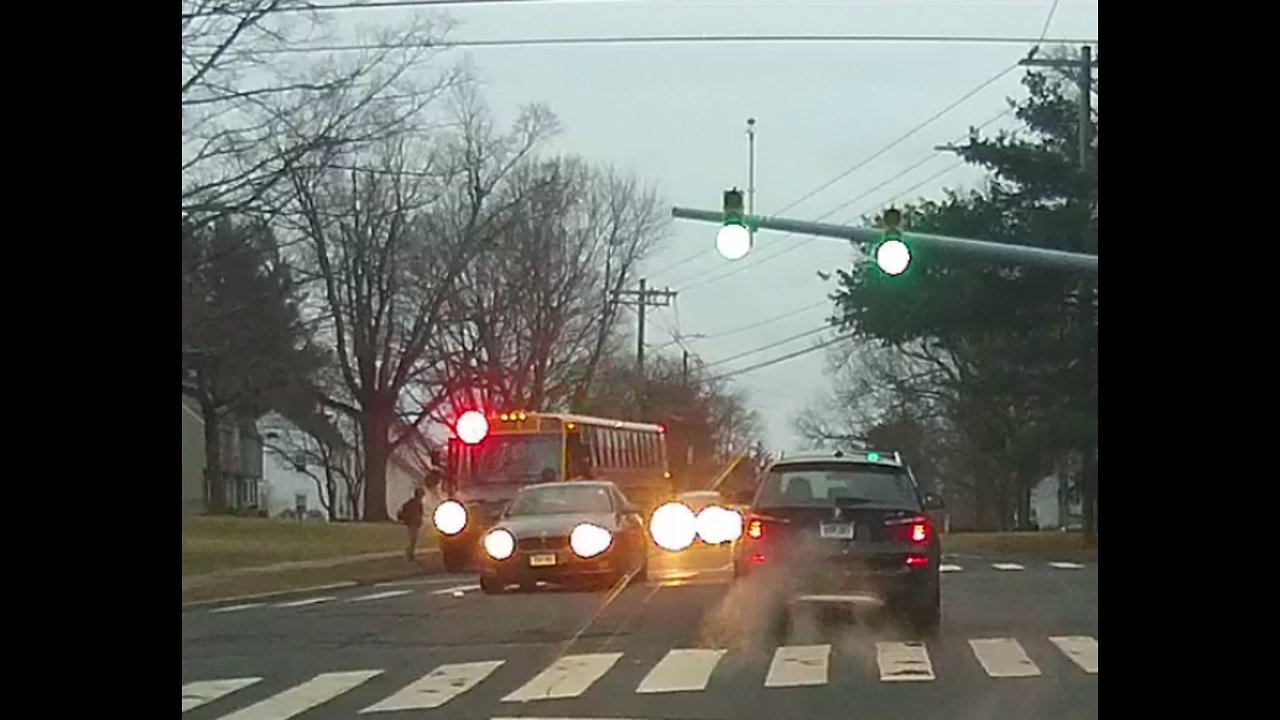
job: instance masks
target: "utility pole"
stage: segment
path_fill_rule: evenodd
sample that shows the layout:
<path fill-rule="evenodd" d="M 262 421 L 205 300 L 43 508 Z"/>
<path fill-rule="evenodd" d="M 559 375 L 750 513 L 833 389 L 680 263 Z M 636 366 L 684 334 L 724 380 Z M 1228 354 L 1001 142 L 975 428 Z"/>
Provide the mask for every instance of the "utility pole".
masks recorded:
<path fill-rule="evenodd" d="M 755 184 L 755 118 L 748 118 L 747 123 L 747 131 L 749 146 L 749 156 L 748 199 L 747 210 L 749 215 L 755 215 L 755 195 L 756 191 Z M 754 246 L 754 230 L 751 231 L 752 246 Z"/>
<path fill-rule="evenodd" d="M 1092 138 L 1091 101 L 1093 70 L 1098 66 L 1092 55 L 1092 47 L 1082 46 L 1080 58 L 1058 60 L 1029 58 L 1021 61 L 1020 65 L 1073 71 L 1078 88 L 1078 146 L 1077 169 L 1080 179 L 1081 229 L 1082 235 L 1081 244 L 1083 252 L 1097 255 L 1096 240 L 1091 232 L 1092 206 L 1088 176 L 1089 151 Z M 1084 531 L 1087 541 L 1095 541 L 1097 532 L 1097 441 L 1091 432 L 1081 444 L 1082 465 L 1081 482 Z M 1093 355 L 1095 345 L 1096 322 L 1093 305 L 1096 290 L 1095 281 L 1086 279 L 1080 286 L 1078 309 L 1078 321 L 1083 341 L 1081 369 L 1084 381 L 1091 384 L 1096 374 Z"/>
<path fill-rule="evenodd" d="M 668 288 L 660 290 L 647 288 L 647 283 L 645 279 L 640 279 L 638 291 L 623 290 L 616 292 L 615 299 L 619 304 L 636 307 L 638 315 L 637 364 L 641 412 L 644 412 L 644 387 L 645 383 L 644 366 L 645 329 L 646 311 L 648 307 L 667 307 L 678 293 Z"/>

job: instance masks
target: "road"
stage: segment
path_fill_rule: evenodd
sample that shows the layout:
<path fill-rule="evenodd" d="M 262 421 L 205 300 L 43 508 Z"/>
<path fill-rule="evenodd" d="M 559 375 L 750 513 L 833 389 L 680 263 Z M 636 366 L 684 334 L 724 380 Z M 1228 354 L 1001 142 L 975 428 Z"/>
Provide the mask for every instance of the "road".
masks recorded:
<path fill-rule="evenodd" d="M 856 716 L 982 720 L 1008 717 L 1097 718 L 1098 575 L 1096 565 L 978 556 L 946 557 L 944 568 L 944 624 L 941 636 L 917 647 L 890 627 L 856 625 L 826 629 L 802 628 L 784 647 L 768 646 L 751 611 L 753 588 L 731 583 L 720 556 L 656 567 L 650 582 L 609 593 L 552 591 L 496 596 L 481 595 L 472 576 L 434 576 L 402 583 L 192 609 L 183 612 L 183 720 L 261 720 L 407 717 L 456 720 L 500 718 L 618 718 L 684 720 L 812 720 Z"/>

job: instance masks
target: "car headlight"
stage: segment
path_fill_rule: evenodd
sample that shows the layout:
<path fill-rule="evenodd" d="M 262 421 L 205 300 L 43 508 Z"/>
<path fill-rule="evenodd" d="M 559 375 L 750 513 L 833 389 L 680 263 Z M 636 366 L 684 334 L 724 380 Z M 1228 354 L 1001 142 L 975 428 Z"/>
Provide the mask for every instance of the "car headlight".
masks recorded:
<path fill-rule="evenodd" d="M 455 535 L 459 533 L 465 528 L 467 521 L 467 513 L 465 507 L 460 503 L 454 500 L 447 500 L 436 506 L 433 515 L 433 522 L 438 531 L 445 535 Z"/>
<path fill-rule="evenodd" d="M 649 528 L 651 536 L 656 544 L 669 551 L 680 551 L 690 546 L 695 539 L 697 531 L 696 517 L 691 509 L 679 502 L 670 502 L 658 508 L 652 515 Z"/>
<path fill-rule="evenodd" d="M 577 556 L 584 558 L 590 558 L 601 554 L 607 550 L 612 542 L 612 534 L 606 529 L 592 524 L 580 524 L 573 529 L 570 535 L 570 547 Z"/>
<path fill-rule="evenodd" d="M 499 528 L 491 531 L 484 536 L 483 543 L 485 549 L 489 556 L 496 560 L 504 560 L 512 556 L 515 550 L 516 542 L 514 537 L 509 531 Z"/>
<path fill-rule="evenodd" d="M 743 523 L 741 515 L 734 510 L 712 505 L 705 508 L 696 516 L 696 533 L 706 543 L 715 545 L 736 540 L 741 536 Z"/>

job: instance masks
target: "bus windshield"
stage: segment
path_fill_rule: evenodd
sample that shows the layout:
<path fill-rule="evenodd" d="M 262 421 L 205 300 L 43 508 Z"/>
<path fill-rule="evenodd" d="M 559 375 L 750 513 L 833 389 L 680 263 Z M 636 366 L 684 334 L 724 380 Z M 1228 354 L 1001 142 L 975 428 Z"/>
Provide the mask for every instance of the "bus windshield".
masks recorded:
<path fill-rule="evenodd" d="M 454 452 L 461 452 L 458 457 L 457 477 L 464 483 L 515 483 L 524 484 L 557 480 L 561 479 L 561 437 L 557 435 L 491 435 L 476 446 L 457 445 Z"/>

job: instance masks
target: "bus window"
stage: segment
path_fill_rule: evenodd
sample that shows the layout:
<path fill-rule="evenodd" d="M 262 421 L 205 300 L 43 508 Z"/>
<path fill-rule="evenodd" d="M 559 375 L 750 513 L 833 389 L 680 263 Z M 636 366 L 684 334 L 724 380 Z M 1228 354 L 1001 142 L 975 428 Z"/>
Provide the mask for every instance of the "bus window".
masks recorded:
<path fill-rule="evenodd" d="M 590 446 L 579 432 L 567 435 L 566 442 L 566 460 L 569 479 L 591 477 L 592 461 Z"/>
<path fill-rule="evenodd" d="M 593 465 L 597 467 L 601 467 L 605 465 L 604 456 L 599 429 L 592 427 L 583 427 L 582 431 L 587 441 L 590 448 Z"/>

